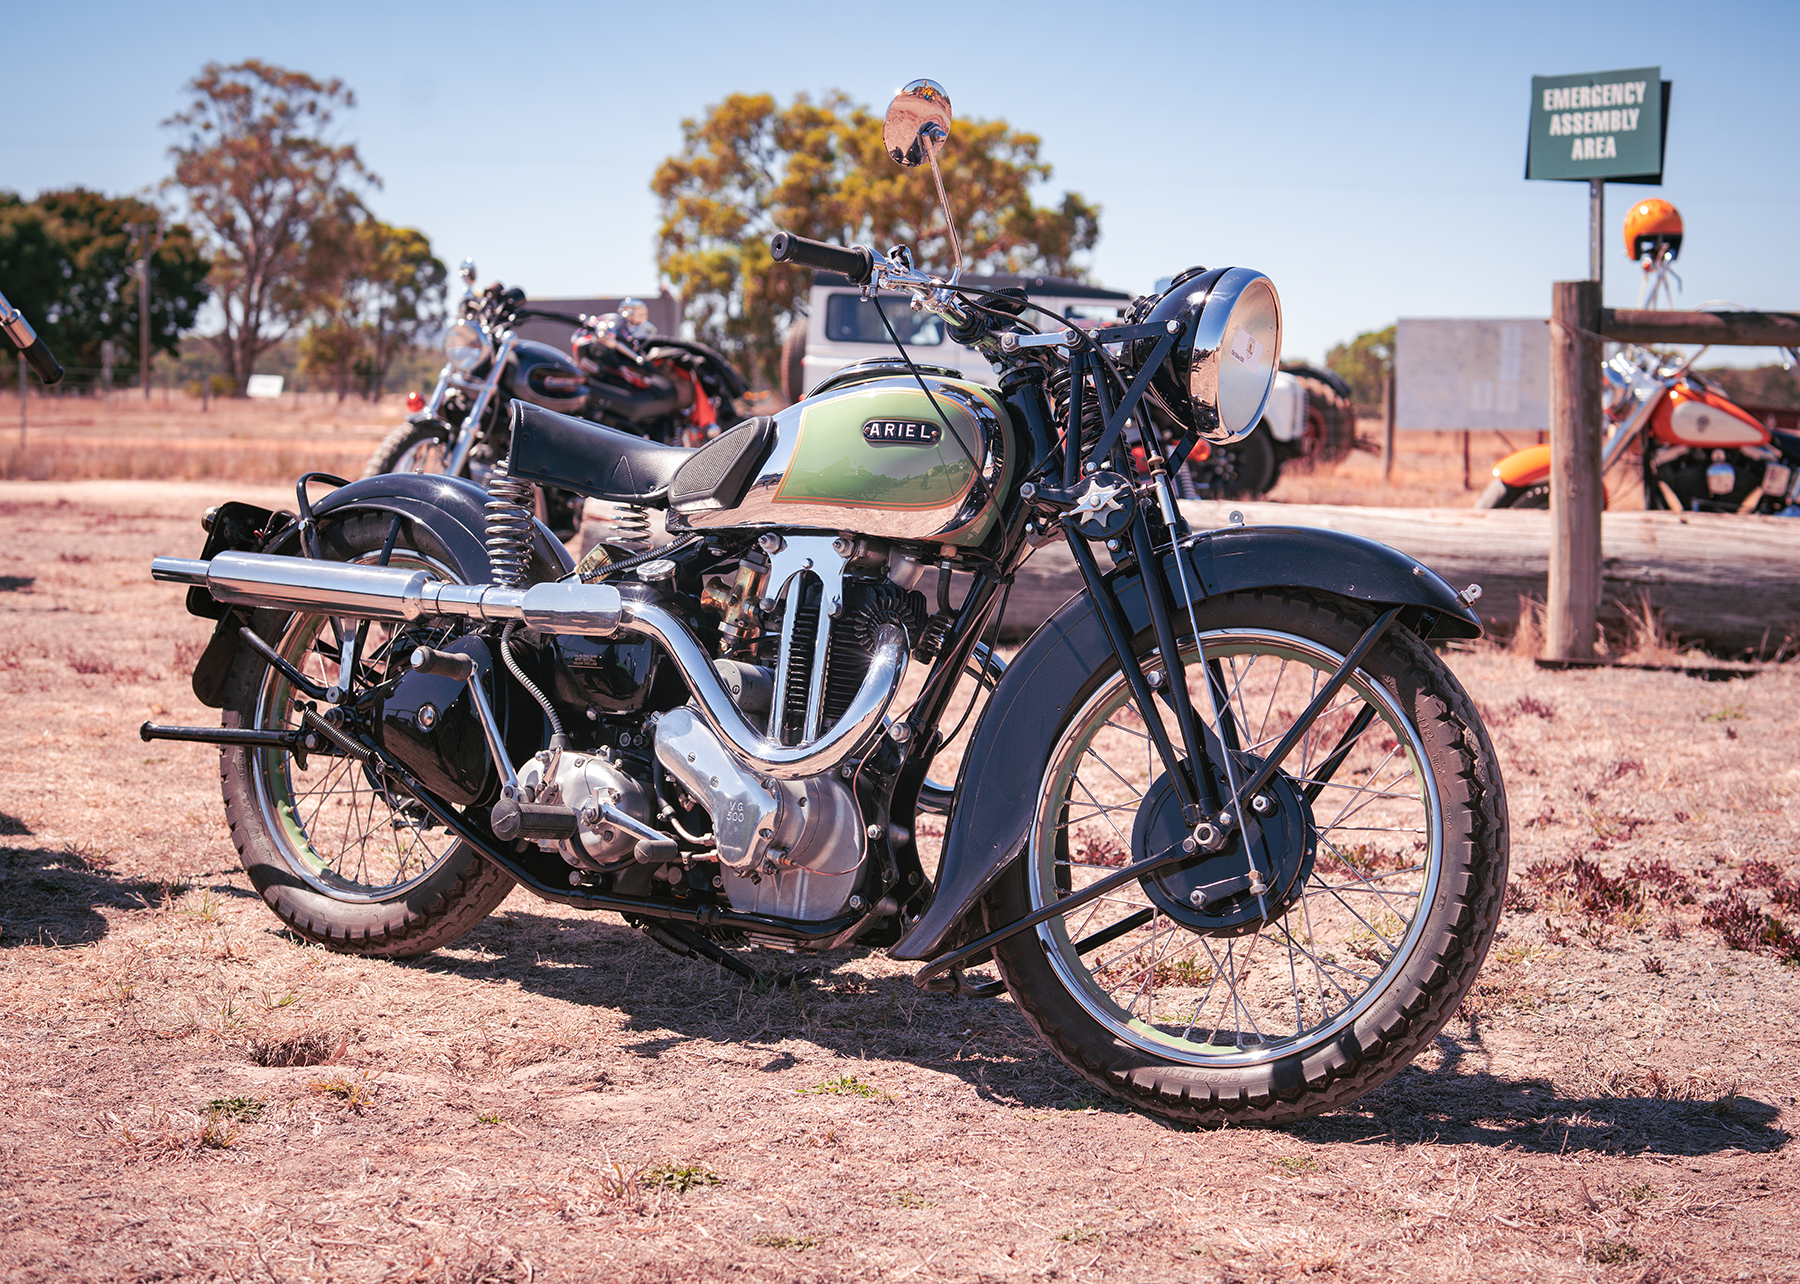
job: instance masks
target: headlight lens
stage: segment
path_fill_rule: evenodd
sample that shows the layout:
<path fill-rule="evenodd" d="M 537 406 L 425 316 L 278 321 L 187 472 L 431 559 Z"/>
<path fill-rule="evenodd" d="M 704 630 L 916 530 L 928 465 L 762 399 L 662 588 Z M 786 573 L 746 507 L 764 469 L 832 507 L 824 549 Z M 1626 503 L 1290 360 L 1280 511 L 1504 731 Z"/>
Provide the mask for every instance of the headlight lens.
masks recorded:
<path fill-rule="evenodd" d="M 1179 281 L 1152 310 L 1149 321 L 1179 323 L 1181 336 L 1154 379 L 1163 396 L 1207 442 L 1227 444 L 1246 438 L 1262 418 L 1277 372 L 1282 332 L 1279 298 L 1271 280 L 1258 271 L 1236 267 L 1194 273 Z"/>
<path fill-rule="evenodd" d="M 484 332 L 475 324 L 465 321 L 452 326 L 445 339 L 445 350 L 449 363 L 460 372 L 467 373 L 476 368 L 490 354 L 491 344 Z"/>

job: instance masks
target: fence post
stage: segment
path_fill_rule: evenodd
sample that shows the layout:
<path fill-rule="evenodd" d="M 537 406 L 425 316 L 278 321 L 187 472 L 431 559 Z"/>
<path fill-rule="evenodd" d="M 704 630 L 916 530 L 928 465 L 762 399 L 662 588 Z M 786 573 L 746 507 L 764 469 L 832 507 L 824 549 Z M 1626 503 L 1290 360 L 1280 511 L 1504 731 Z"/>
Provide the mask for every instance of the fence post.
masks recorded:
<path fill-rule="evenodd" d="M 1550 497 L 1551 539 L 1544 644 L 1545 658 L 1592 659 L 1595 652 L 1601 573 L 1601 527 L 1604 498 L 1600 475 L 1601 381 L 1602 342 L 1600 336 L 1601 284 L 1597 281 L 1566 281 L 1553 283 L 1550 335 Z"/>
<path fill-rule="evenodd" d="M 1384 484 L 1391 483 L 1394 465 L 1396 412 L 1395 407 L 1395 394 L 1396 386 L 1394 370 L 1390 365 L 1384 383 L 1384 422 L 1382 460 Z"/>

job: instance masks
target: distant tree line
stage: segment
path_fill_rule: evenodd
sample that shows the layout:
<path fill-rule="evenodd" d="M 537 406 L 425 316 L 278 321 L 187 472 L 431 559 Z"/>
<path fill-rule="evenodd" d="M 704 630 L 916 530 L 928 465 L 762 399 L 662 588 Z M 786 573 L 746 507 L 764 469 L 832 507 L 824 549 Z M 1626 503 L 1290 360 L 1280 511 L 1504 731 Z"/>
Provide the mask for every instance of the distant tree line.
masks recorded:
<path fill-rule="evenodd" d="M 301 369 L 344 394 L 378 395 L 398 356 L 441 322 L 447 272 L 421 231 L 389 225 L 373 215 L 364 198 L 381 184 L 351 144 L 331 141 L 333 121 L 356 101 L 344 84 L 249 59 L 229 66 L 209 62 L 188 86 L 189 103 L 165 124 L 177 132 L 173 173 L 162 185 L 169 211 L 138 197 L 109 197 L 80 188 L 42 194 L 30 201 L 0 190 L 0 290 L 25 311 L 67 366 L 101 367 L 103 342 L 113 342 L 115 372 L 127 380 L 137 377 L 140 329 L 135 261 L 149 249 L 152 352 L 174 357 L 210 299 L 219 329 L 209 337 L 231 387 L 241 392 L 259 359 L 284 340 L 298 338 Z"/>
<path fill-rule="evenodd" d="M 138 376 L 141 337 L 136 262 L 146 245 L 152 246 L 150 328 L 153 353 L 177 356 L 181 335 L 191 327 L 208 294 L 209 259 L 200 240 L 185 223 L 165 226 L 157 208 L 136 197 L 109 197 L 80 187 L 43 193 L 28 202 L 12 192 L 0 191 L 0 292 L 24 312 L 65 366 L 101 368 L 104 344 L 111 343 L 115 374 L 128 381 Z"/>

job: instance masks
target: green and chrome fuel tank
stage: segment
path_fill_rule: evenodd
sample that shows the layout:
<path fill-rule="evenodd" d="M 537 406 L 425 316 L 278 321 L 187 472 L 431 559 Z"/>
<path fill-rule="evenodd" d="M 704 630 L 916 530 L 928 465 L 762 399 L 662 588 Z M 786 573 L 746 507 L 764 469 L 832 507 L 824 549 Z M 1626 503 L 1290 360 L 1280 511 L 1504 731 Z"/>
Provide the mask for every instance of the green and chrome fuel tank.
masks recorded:
<path fill-rule="evenodd" d="M 892 539 L 972 546 L 982 542 L 994 526 L 1017 460 L 1012 422 L 996 390 L 942 373 L 924 374 L 933 396 L 929 399 L 911 375 L 884 368 L 841 372 L 809 397 L 775 415 L 775 443 L 741 501 L 731 509 L 686 513 L 686 520 L 696 529 L 779 527 L 821 528 Z"/>

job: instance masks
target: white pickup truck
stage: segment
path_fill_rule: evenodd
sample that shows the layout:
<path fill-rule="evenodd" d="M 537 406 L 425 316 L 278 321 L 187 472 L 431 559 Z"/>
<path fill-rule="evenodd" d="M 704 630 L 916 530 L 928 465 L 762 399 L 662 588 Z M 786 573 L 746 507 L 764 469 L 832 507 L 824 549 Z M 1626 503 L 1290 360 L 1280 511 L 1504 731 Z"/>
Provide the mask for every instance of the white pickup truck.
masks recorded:
<path fill-rule="evenodd" d="M 782 392 L 792 401 L 847 364 L 893 353 L 893 346 L 874 303 L 862 300 L 859 289 L 839 274 L 815 272 L 807 316 L 796 321 L 783 341 Z M 985 289 L 1024 288 L 1034 304 L 1085 327 L 1117 320 L 1133 296 L 1064 278 L 1008 275 L 965 275 L 962 284 Z M 882 300 L 888 320 L 901 340 L 920 362 L 959 370 L 972 381 L 994 384 L 995 372 L 978 353 L 947 340 L 942 321 L 932 315 L 912 312 L 904 295 L 883 293 Z M 1041 331 L 1054 324 L 1048 316 L 1028 310 L 1023 318 Z"/>
<path fill-rule="evenodd" d="M 1293 366 L 1277 375 L 1264 419 L 1247 439 L 1231 446 L 1213 447 L 1208 460 L 1190 462 L 1182 488 L 1196 496 L 1245 499 L 1272 489 L 1285 462 L 1303 467 L 1340 458 L 1354 443 L 1354 414 L 1347 387 L 1335 373 Z M 785 337 L 781 362 L 782 392 L 791 401 L 850 363 L 893 353 L 893 345 L 874 303 L 862 299 L 859 288 L 840 275 L 815 272 L 807 315 L 796 321 Z M 1116 322 L 1131 302 L 1131 295 L 1065 278 L 989 275 L 962 277 L 963 284 L 992 289 L 1023 287 L 1035 305 L 1084 328 Z M 912 311 L 904 294 L 882 295 L 883 307 L 896 334 L 921 363 L 956 369 L 973 381 L 994 384 L 995 372 L 977 352 L 950 341 L 938 317 Z M 1055 323 L 1041 312 L 1026 311 L 1024 319 L 1042 331 Z"/>

